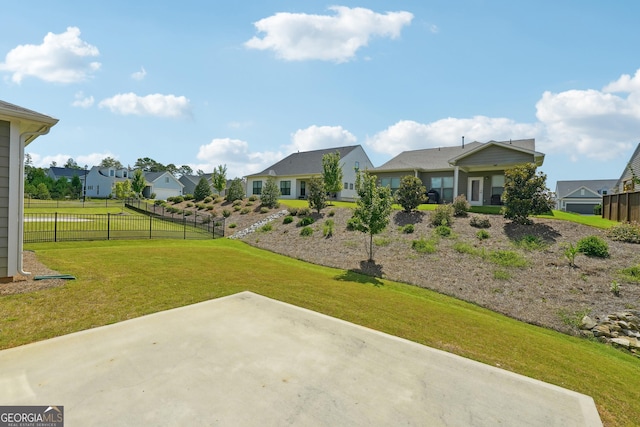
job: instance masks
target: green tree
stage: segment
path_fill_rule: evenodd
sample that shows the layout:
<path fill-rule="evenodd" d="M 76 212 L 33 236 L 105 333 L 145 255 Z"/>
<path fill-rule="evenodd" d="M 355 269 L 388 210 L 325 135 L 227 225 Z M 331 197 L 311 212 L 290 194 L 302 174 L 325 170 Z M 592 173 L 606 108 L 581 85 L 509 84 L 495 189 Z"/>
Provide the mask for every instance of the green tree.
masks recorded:
<path fill-rule="evenodd" d="M 405 212 L 410 212 L 417 208 L 420 204 L 425 202 L 426 196 L 426 188 L 420 179 L 414 176 L 409 175 L 402 177 L 398 190 L 396 191 L 395 198 L 398 204 L 402 206 Z"/>
<path fill-rule="evenodd" d="M 123 181 L 117 182 L 115 185 L 115 195 L 117 199 L 125 199 L 134 196 L 131 185 L 131 181 L 127 179 Z"/>
<path fill-rule="evenodd" d="M 166 166 L 148 157 L 143 158 L 138 158 L 134 166 L 137 168 L 141 169 L 146 172 L 161 172 L 166 170 Z"/>
<path fill-rule="evenodd" d="M 50 194 L 53 199 L 60 200 L 64 198 L 69 195 L 70 191 L 70 184 L 67 178 L 63 176 L 54 182 L 52 189 L 50 190 Z"/>
<path fill-rule="evenodd" d="M 181 176 L 193 175 L 194 173 L 193 169 L 189 166 L 187 165 L 183 165 L 179 167 L 177 173 Z"/>
<path fill-rule="evenodd" d="M 337 150 L 335 153 L 330 153 L 323 155 L 322 159 L 323 171 L 322 177 L 326 191 L 332 194 L 340 192 L 342 188 L 343 175 L 342 168 L 340 164 L 340 154 Z"/>
<path fill-rule="evenodd" d="M 74 169 L 82 169 L 73 158 L 69 158 L 65 164 L 64 166 L 65 168 Z"/>
<path fill-rule="evenodd" d="M 369 261 L 373 261 L 373 236 L 383 231 L 389 223 L 393 200 L 393 196 L 389 187 L 383 187 L 378 185 L 376 176 L 365 171 L 357 173 L 356 180 L 356 191 L 358 195 L 356 202 L 356 207 L 353 212 L 351 223 L 354 229 L 369 234 Z"/>
<path fill-rule="evenodd" d="M 146 182 L 143 171 L 140 169 L 136 169 L 134 172 L 131 184 L 131 188 L 134 193 L 137 197 L 142 197 L 142 192 L 146 186 Z"/>
<path fill-rule="evenodd" d="M 212 193 L 211 187 L 208 181 L 205 177 L 201 177 L 199 181 L 194 190 L 193 196 L 196 201 L 200 201 L 211 195 Z"/>
<path fill-rule="evenodd" d="M 230 202 L 237 200 L 242 200 L 244 197 L 244 190 L 242 180 L 239 178 L 234 178 L 231 182 L 228 190 L 226 196 L 226 200 Z"/>
<path fill-rule="evenodd" d="M 178 168 L 175 164 L 171 163 L 165 166 L 165 170 L 172 174 L 175 177 L 179 176 L 178 175 Z"/>
<path fill-rule="evenodd" d="M 227 178 L 226 179 L 227 169 L 226 164 L 224 165 L 218 165 L 214 170 L 212 176 L 212 184 L 214 189 L 220 194 L 225 190 Z"/>
<path fill-rule="evenodd" d="M 83 189 L 83 185 L 81 180 L 79 176 L 75 174 L 72 178 L 70 185 L 70 196 L 75 199 L 79 199 L 81 197 Z"/>
<path fill-rule="evenodd" d="M 39 183 L 36 187 L 36 192 L 35 190 L 34 198 L 39 199 L 44 199 L 46 200 L 51 199 L 50 193 L 48 188 L 46 184 L 44 183 Z"/>
<path fill-rule="evenodd" d="M 279 188 L 274 177 L 270 176 L 267 179 L 264 187 L 261 194 L 260 199 L 262 205 L 270 208 L 274 208 L 278 206 L 278 198 L 280 197 L 281 193 Z"/>
<path fill-rule="evenodd" d="M 536 166 L 532 162 L 514 167 L 505 171 L 505 184 L 503 196 L 504 204 L 503 214 L 505 218 L 510 219 L 514 222 L 520 224 L 530 224 L 533 222 L 527 217 L 530 215 L 535 215 L 547 213 L 552 209 L 553 204 L 550 195 L 549 190 L 546 186 L 546 175 L 540 172 L 536 175 Z"/>
<path fill-rule="evenodd" d="M 99 166 L 102 168 L 107 168 L 112 167 L 118 169 L 122 169 L 123 167 L 122 163 L 112 157 L 107 157 L 103 159 L 102 160 Z"/>
<path fill-rule="evenodd" d="M 326 207 L 327 203 L 327 193 L 325 188 L 325 184 L 322 178 L 318 177 L 312 177 L 308 182 L 309 191 L 308 202 L 310 209 L 315 209 L 319 214 L 322 209 Z"/>

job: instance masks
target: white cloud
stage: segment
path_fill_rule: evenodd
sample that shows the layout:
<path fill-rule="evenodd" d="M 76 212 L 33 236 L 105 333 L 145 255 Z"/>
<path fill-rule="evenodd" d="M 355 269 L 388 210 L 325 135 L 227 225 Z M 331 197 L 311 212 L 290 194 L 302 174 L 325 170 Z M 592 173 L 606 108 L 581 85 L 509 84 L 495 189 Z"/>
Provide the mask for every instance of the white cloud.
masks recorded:
<path fill-rule="evenodd" d="M 140 96 L 133 93 L 117 94 L 116 96 L 102 100 L 98 105 L 102 108 L 107 108 L 116 113 L 126 115 L 153 116 L 171 118 L 177 118 L 189 116 L 191 110 L 189 98 L 182 96 L 155 94 L 144 96 Z"/>
<path fill-rule="evenodd" d="M 448 118 L 425 124 L 407 120 L 398 122 L 384 130 L 367 139 L 366 144 L 376 152 L 394 156 L 403 151 L 448 146 L 455 146 L 461 144 L 463 135 L 466 143 L 476 141 L 503 140 L 533 138 L 542 133 L 538 125 L 517 123 L 510 119 L 504 118 L 492 118 L 484 116 L 476 116 L 469 119 Z"/>
<path fill-rule="evenodd" d="M 358 49 L 368 45 L 370 38 L 374 36 L 395 38 L 399 37 L 401 29 L 412 22 L 413 14 L 403 11 L 380 14 L 365 8 L 350 8 L 342 6 L 333 6 L 329 8 L 336 15 L 314 15 L 299 13 L 279 13 L 255 22 L 254 25 L 259 32 L 265 34 L 263 38 L 254 37 L 245 43 L 246 48 L 275 51 L 278 57 L 287 60 L 308 60 L 313 59 L 340 62 L 348 61 L 354 57 Z"/>
<path fill-rule="evenodd" d="M 143 66 L 142 68 L 141 66 L 141 70 L 133 73 L 131 74 L 131 78 L 132 78 L 139 81 L 144 79 L 145 78 L 147 73 Z"/>
<path fill-rule="evenodd" d="M 640 69 L 638 69 L 633 77 L 627 74 L 622 75 L 617 81 L 612 82 L 603 88 L 603 92 L 640 92 Z"/>
<path fill-rule="evenodd" d="M 305 129 L 300 129 L 292 134 L 292 143 L 284 147 L 287 152 L 291 153 L 299 151 L 307 151 L 344 146 L 353 145 L 356 143 L 357 139 L 353 134 L 339 126 L 319 126 L 313 125 Z"/>
<path fill-rule="evenodd" d="M 94 103 L 94 99 L 93 96 L 85 96 L 83 92 L 81 91 L 80 91 L 75 94 L 75 99 L 72 104 L 73 107 L 87 108 L 91 107 Z"/>
<path fill-rule="evenodd" d="M 283 155 L 279 152 L 255 152 L 251 151 L 247 142 L 242 140 L 226 138 L 218 138 L 212 140 L 209 144 L 200 146 L 196 157 L 202 163 L 190 165 L 195 171 L 200 169 L 209 174 L 217 165 L 227 164 L 227 178 L 241 177 L 250 174 L 259 172 L 274 163 L 282 159 Z"/>
<path fill-rule="evenodd" d="M 93 166 L 99 165 L 102 160 L 108 156 L 117 160 L 119 157 L 109 152 L 101 153 L 93 153 L 75 156 L 63 153 L 43 156 L 37 153 L 29 152 L 32 160 L 33 166 L 37 167 L 46 168 L 50 167 L 52 162 L 56 162 L 58 167 L 63 167 L 66 162 L 72 157 L 81 168 L 87 165 L 89 169 Z"/>
<path fill-rule="evenodd" d="M 76 27 L 68 27 L 64 33 L 56 34 L 50 32 L 43 38 L 43 43 L 39 45 L 27 44 L 18 46 L 7 53 L 4 62 L 0 63 L 0 70 L 12 73 L 12 81 L 20 84 L 25 76 L 32 76 L 48 82 L 69 83 L 84 81 L 100 68 L 101 64 L 97 62 L 93 62 L 87 59 L 99 56 L 99 49 L 80 39 L 80 30 Z"/>

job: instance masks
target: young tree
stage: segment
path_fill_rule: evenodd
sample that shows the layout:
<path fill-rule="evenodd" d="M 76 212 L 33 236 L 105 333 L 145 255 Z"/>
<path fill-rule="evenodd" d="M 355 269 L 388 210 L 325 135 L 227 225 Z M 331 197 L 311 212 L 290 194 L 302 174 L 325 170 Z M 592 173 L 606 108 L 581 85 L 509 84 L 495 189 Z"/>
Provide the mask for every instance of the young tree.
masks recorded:
<path fill-rule="evenodd" d="M 280 197 L 281 193 L 279 188 L 274 177 L 271 176 L 267 178 L 264 188 L 262 189 L 262 193 L 260 197 L 262 205 L 271 208 L 277 207 L 278 203 L 278 198 Z"/>
<path fill-rule="evenodd" d="M 373 261 L 373 236 L 383 231 L 389 223 L 393 200 L 390 188 L 378 186 L 376 176 L 366 171 L 357 173 L 356 180 L 356 190 L 359 197 L 356 202 L 356 207 L 352 215 L 354 229 L 369 234 L 369 261 Z"/>
<path fill-rule="evenodd" d="M 504 204 L 504 217 L 518 224 L 531 224 L 532 222 L 527 216 L 541 214 L 551 211 L 553 204 L 546 183 L 546 175 L 541 172 L 536 175 L 536 166 L 532 162 L 514 167 L 505 171 L 505 184 L 503 196 Z"/>
<path fill-rule="evenodd" d="M 50 192 L 51 198 L 58 200 L 64 199 L 69 194 L 70 190 L 69 186 L 69 182 L 67 178 L 63 176 L 56 180 Z"/>
<path fill-rule="evenodd" d="M 324 180 L 319 177 L 312 177 L 308 182 L 309 190 L 308 203 L 310 209 L 315 209 L 319 214 L 322 209 L 326 207 L 327 203 L 327 198 Z"/>
<path fill-rule="evenodd" d="M 131 188 L 137 197 L 142 197 L 142 192 L 146 186 L 146 182 L 143 171 L 140 169 L 136 169 L 134 172 L 131 184 Z"/>
<path fill-rule="evenodd" d="M 194 190 L 194 194 L 193 195 L 195 200 L 198 201 L 204 200 L 204 199 L 212 194 L 211 187 L 208 181 L 205 177 L 201 177 L 199 181 Z"/>
<path fill-rule="evenodd" d="M 122 169 L 123 167 L 122 163 L 119 161 L 111 157 L 107 157 L 103 159 L 102 160 L 99 166 L 102 168 L 106 168 L 111 167 L 118 169 Z"/>
<path fill-rule="evenodd" d="M 34 196 L 34 198 L 39 199 L 47 199 L 45 200 L 51 199 L 50 193 L 48 188 L 46 184 L 41 182 L 41 183 L 37 184 Z"/>
<path fill-rule="evenodd" d="M 242 200 L 244 197 L 244 190 L 241 178 L 234 178 L 230 184 L 229 188 L 226 195 L 226 200 L 230 202 L 237 200 Z"/>
<path fill-rule="evenodd" d="M 335 153 L 330 153 L 323 155 L 322 159 L 323 171 L 322 175 L 326 191 L 332 194 L 340 192 L 342 188 L 343 175 L 342 168 L 340 165 L 340 154 L 337 150 Z"/>
<path fill-rule="evenodd" d="M 75 199 L 79 199 L 81 197 L 83 189 L 83 185 L 81 180 L 78 175 L 74 175 L 71 181 L 70 186 L 70 193 L 71 197 Z"/>
<path fill-rule="evenodd" d="M 214 170 L 212 176 L 212 184 L 214 189 L 220 194 L 226 189 L 226 185 L 227 177 L 226 179 L 227 169 L 226 164 L 224 165 L 218 165 Z"/>
<path fill-rule="evenodd" d="M 396 191 L 395 198 L 398 204 L 400 204 L 407 213 L 412 211 L 425 201 L 426 197 L 426 188 L 420 179 L 414 176 L 409 175 L 402 177 L 398 190 Z"/>
<path fill-rule="evenodd" d="M 131 187 L 131 181 L 127 179 L 127 180 L 115 183 L 115 195 L 117 199 L 125 199 L 133 196 L 134 195 Z"/>

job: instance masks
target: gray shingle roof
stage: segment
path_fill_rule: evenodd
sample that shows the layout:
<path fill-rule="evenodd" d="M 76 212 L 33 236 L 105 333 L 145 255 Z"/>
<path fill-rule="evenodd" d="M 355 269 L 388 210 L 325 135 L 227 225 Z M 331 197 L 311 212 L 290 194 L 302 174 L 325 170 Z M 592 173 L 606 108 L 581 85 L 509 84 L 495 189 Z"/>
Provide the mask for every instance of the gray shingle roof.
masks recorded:
<path fill-rule="evenodd" d="M 326 154 L 335 152 L 339 152 L 342 159 L 360 145 L 353 146 L 341 147 L 294 153 L 286 157 L 273 165 L 258 173 L 250 175 L 250 177 L 271 175 L 280 176 L 286 176 L 308 174 L 322 174 L 322 157 Z"/>
<path fill-rule="evenodd" d="M 58 178 L 62 177 L 73 178 L 76 174 L 78 177 L 82 177 L 89 172 L 82 169 L 69 168 L 61 167 L 50 167 L 49 170 Z"/>
<path fill-rule="evenodd" d="M 602 180 L 579 180 L 557 181 L 556 186 L 556 198 L 563 198 L 583 187 L 596 193 L 600 190 L 606 190 L 609 194 L 612 188 L 615 188 L 617 181 L 616 179 L 604 179 Z"/>

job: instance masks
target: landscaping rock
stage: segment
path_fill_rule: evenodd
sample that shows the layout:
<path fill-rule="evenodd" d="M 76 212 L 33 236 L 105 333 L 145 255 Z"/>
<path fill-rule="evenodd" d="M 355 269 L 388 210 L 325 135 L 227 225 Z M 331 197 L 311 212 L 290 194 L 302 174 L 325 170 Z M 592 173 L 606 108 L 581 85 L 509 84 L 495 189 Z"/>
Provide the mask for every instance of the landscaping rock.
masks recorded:
<path fill-rule="evenodd" d="M 582 319 L 581 322 L 580 329 L 583 330 L 590 330 L 597 326 L 598 322 L 597 322 L 588 316 L 585 315 Z"/>
<path fill-rule="evenodd" d="M 580 332 L 581 336 L 588 337 L 590 333 L 600 341 L 630 350 L 631 353 L 639 357 L 638 350 L 640 350 L 640 333 L 637 326 L 640 322 L 640 313 L 636 310 L 630 310 L 628 311 L 615 313 L 604 316 L 601 321 L 600 318 L 592 319 L 588 316 L 583 317 L 580 328 Z"/>
<path fill-rule="evenodd" d="M 283 210 L 276 213 L 270 215 L 259 221 L 255 223 L 249 227 L 239 231 L 228 237 L 231 239 L 237 239 L 245 237 L 247 235 L 256 231 L 261 227 L 270 222 L 280 217 L 288 214 L 288 210 Z"/>

